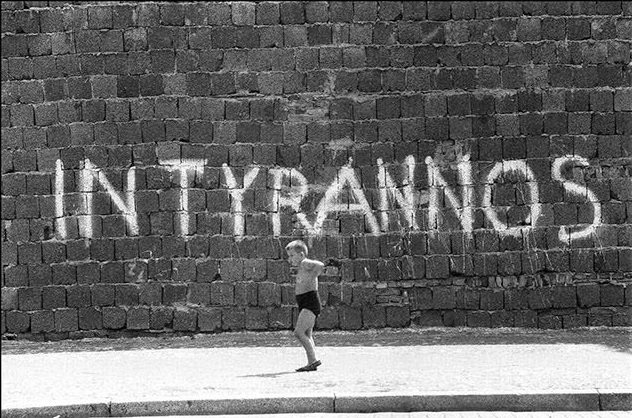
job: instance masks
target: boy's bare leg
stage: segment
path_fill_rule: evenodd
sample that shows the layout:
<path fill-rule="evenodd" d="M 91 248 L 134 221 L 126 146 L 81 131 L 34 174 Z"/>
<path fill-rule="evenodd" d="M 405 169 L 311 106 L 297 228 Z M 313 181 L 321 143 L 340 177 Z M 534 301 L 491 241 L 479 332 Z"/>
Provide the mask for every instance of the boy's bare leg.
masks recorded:
<path fill-rule="evenodd" d="M 308 361 L 308 365 L 316 361 L 315 348 L 313 340 L 311 336 L 316 317 L 314 313 L 306 309 L 302 309 L 299 314 L 294 332 L 295 335 L 305 349 Z"/>
<path fill-rule="evenodd" d="M 315 343 L 313 337 L 313 327 L 311 327 L 307 330 L 306 334 L 309 339 L 310 339 L 311 343 L 315 350 Z"/>

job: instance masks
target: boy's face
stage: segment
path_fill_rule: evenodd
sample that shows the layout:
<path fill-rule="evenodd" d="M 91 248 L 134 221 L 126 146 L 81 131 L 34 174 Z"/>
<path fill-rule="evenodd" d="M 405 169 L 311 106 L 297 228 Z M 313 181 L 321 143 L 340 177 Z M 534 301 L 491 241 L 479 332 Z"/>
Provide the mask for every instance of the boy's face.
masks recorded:
<path fill-rule="evenodd" d="M 303 253 L 294 250 L 290 250 L 288 251 L 287 252 L 288 256 L 288 260 L 292 266 L 298 266 L 305 257 Z"/>

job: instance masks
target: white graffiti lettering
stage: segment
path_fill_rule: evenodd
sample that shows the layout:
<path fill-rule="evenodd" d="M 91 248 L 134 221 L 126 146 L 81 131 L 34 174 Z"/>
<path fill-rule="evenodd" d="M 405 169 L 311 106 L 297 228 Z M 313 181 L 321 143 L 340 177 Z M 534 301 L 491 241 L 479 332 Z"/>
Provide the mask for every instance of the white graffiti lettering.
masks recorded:
<path fill-rule="evenodd" d="M 583 238 L 595 233 L 595 229 L 601 222 L 601 206 L 595 194 L 588 187 L 562 178 L 561 169 L 564 164 L 574 161 L 584 166 L 589 166 L 588 162 L 584 157 L 571 155 L 567 155 L 555 159 L 552 166 L 552 178 L 561 182 L 564 189 L 569 193 L 573 193 L 582 196 L 586 196 L 588 201 L 592 203 L 593 207 L 593 223 L 579 231 L 569 232 L 569 228 L 562 226 L 559 232 L 559 237 L 560 241 L 565 242 L 571 240 Z"/>
<path fill-rule="evenodd" d="M 322 235 L 325 231 L 326 220 L 334 215 L 348 213 L 362 216 L 367 233 L 380 234 L 397 227 L 390 226 L 391 215 L 403 213 L 410 230 L 420 230 L 419 209 L 428 201 L 428 230 L 438 230 L 441 224 L 438 218 L 441 210 L 447 208 L 456 214 L 464 232 L 471 233 L 474 227 L 475 187 L 469 155 L 465 155 L 456 161 L 457 185 L 450 184 L 444 176 L 445 165 L 430 157 L 424 159 L 427 166 L 428 190 L 418 190 L 415 186 L 415 171 L 417 167 L 414 156 L 409 155 L 401 166 L 402 172 L 401 183 L 396 182 L 390 170 L 397 164 L 387 165 L 381 158 L 377 158 L 376 191 L 372 206 L 352 164 L 352 160 L 338 169 L 333 180 L 325 185 L 316 185 L 312 188 L 304 175 L 296 168 L 275 167 L 268 170 L 270 178 L 267 208 L 274 236 L 282 235 L 281 216 L 295 216 L 299 226 L 310 236 Z M 542 210 L 537 179 L 525 159 L 496 162 L 480 183 L 483 189 L 480 208 L 495 230 L 501 234 L 519 235 L 523 231 L 536 226 Z M 136 189 L 136 171 L 134 166 L 127 171 L 125 191 L 117 192 L 101 169 L 95 167 L 89 159 L 85 159 L 79 174 L 78 196 L 81 200 L 76 214 L 80 237 L 93 237 L 94 187 L 95 181 L 104 189 L 116 208 L 124 215 L 129 235 L 139 235 L 139 229 L 134 197 Z M 560 241 L 567 243 L 596 234 L 597 227 L 601 224 L 601 206 L 594 192 L 585 185 L 563 178 L 562 167 L 571 162 L 584 166 L 589 166 L 587 159 L 579 156 L 567 155 L 553 160 L 551 178 L 560 182 L 567 193 L 586 197 L 593 207 L 593 219 L 591 225 L 562 225 L 558 234 Z M 499 217 L 496 202 L 492 202 L 492 193 L 498 181 L 506 181 L 510 175 L 519 176 L 516 181 L 523 182 L 528 190 L 529 198 L 520 201 L 529 211 L 519 226 L 510 226 Z M 257 165 L 245 169 L 242 182 L 238 183 L 232 168 L 223 163 L 222 171 L 230 198 L 230 210 L 233 222 L 233 236 L 240 237 L 246 235 L 245 217 L 249 209 L 244 207 L 245 192 L 252 187 L 261 170 Z M 190 221 L 189 190 L 193 187 L 192 180 L 194 175 L 201 175 L 207 163 L 206 159 L 160 160 L 160 167 L 179 174 L 180 198 L 179 214 L 181 235 L 191 234 Z M 56 161 L 54 183 L 56 233 L 63 239 L 67 238 L 65 195 L 65 170 L 61 160 Z M 324 189 L 311 222 L 301 206 L 310 192 L 317 193 Z M 460 199 L 454 189 L 456 185 L 461 187 Z"/>

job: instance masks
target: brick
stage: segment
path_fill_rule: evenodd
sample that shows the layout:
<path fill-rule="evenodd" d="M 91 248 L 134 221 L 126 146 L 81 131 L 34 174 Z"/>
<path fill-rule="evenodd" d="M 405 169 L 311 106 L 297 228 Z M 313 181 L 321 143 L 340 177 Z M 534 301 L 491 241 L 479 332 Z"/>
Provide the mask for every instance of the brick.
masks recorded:
<path fill-rule="evenodd" d="M 19 309 L 23 311 L 33 311 L 42 308 L 42 288 L 18 288 L 18 295 Z"/>
<path fill-rule="evenodd" d="M 611 284 L 600 285 L 600 302 L 601 306 L 623 306 L 624 302 L 624 286 Z"/>
<path fill-rule="evenodd" d="M 380 306 L 362 306 L 362 322 L 364 327 L 373 328 L 381 328 L 385 327 L 387 323 L 386 316 L 386 307 Z"/>
<path fill-rule="evenodd" d="M 222 310 L 219 308 L 202 308 L 197 310 L 197 320 L 198 326 L 201 332 L 216 332 L 221 330 L 222 326 Z"/>
<path fill-rule="evenodd" d="M 569 286 L 565 286 L 559 287 L 559 286 L 552 289 L 552 294 L 553 298 L 552 305 L 553 308 L 576 308 L 578 304 L 575 287 Z"/>
<path fill-rule="evenodd" d="M 256 4 L 256 25 L 274 25 L 279 23 L 280 15 L 279 4 L 275 2 L 263 2 Z"/>
<path fill-rule="evenodd" d="M 281 289 L 279 285 L 275 283 L 264 282 L 262 283 L 258 283 L 258 306 L 277 306 L 281 304 Z"/>
<path fill-rule="evenodd" d="M 428 12 L 429 19 L 431 13 L 433 17 L 438 16 L 442 18 L 446 16 L 446 12 L 449 19 L 450 9 L 449 5 L 441 5 L 436 2 L 431 5 L 424 2 L 407 1 L 403 2 L 403 8 L 400 8 L 401 16 L 396 15 L 397 6 L 391 6 L 395 9 L 388 14 L 396 18 L 400 17 L 404 20 L 415 20 L 413 21 L 425 20 Z M 388 2 L 381 2 L 381 4 L 390 3 Z M 432 8 L 432 13 L 429 9 Z"/>
<path fill-rule="evenodd" d="M 616 250 L 604 250 L 606 251 L 596 252 L 594 256 L 594 266 L 596 272 L 613 272 L 619 270 L 618 265 L 618 254 Z"/>
<path fill-rule="evenodd" d="M 268 313 L 267 309 L 253 307 L 249 307 L 245 309 L 245 328 L 248 330 L 263 330 L 268 329 L 269 325 L 268 320 Z"/>
<path fill-rule="evenodd" d="M 59 309 L 54 311 L 55 329 L 56 332 L 70 332 L 78 330 L 78 311 L 75 309 Z"/>
<path fill-rule="evenodd" d="M 535 328 L 537 327 L 537 313 L 533 311 L 517 311 L 514 319 L 514 323 L 516 327 Z"/>
<path fill-rule="evenodd" d="M 112 7 L 112 27 L 114 28 L 123 29 L 132 26 L 136 24 L 136 19 L 134 7 L 135 6 L 122 4 L 118 4 Z"/>
<path fill-rule="evenodd" d="M 552 307 L 552 296 L 550 288 L 541 288 L 539 289 L 535 289 L 529 290 L 528 294 L 528 298 L 529 308 L 536 310 L 547 309 Z"/>
<path fill-rule="evenodd" d="M 92 307 L 87 307 L 78 309 L 79 327 L 80 330 L 95 330 L 103 328 L 103 320 L 102 313 L 99 309 Z"/>
<path fill-rule="evenodd" d="M 165 25 L 174 26 L 182 26 L 184 23 L 184 9 L 183 5 L 179 4 L 165 4 L 160 6 L 160 22 Z"/>
<path fill-rule="evenodd" d="M 235 25 L 242 26 L 251 26 L 255 24 L 255 3 L 249 2 L 236 2 L 232 4 L 232 21 Z"/>
<path fill-rule="evenodd" d="M 257 293 L 258 283 L 251 281 L 247 282 L 240 282 L 235 284 L 234 297 L 234 304 L 241 306 L 257 306 Z"/>
<path fill-rule="evenodd" d="M 632 110 L 632 89 L 626 89 L 622 90 L 616 90 L 614 94 L 614 111 L 628 111 Z"/>
<path fill-rule="evenodd" d="M 92 287 L 92 298 L 91 298 L 93 306 L 109 306 L 114 305 L 115 301 L 115 286 L 103 284 L 99 284 Z"/>
<path fill-rule="evenodd" d="M 354 22 L 368 21 L 372 22 L 376 20 L 377 14 L 377 9 L 378 3 L 374 1 L 365 2 L 361 1 L 359 2 L 354 2 Z"/>
<path fill-rule="evenodd" d="M 491 317 L 489 312 L 479 311 L 467 311 L 467 325 L 470 327 L 491 327 Z"/>
<path fill-rule="evenodd" d="M 229 4 L 221 3 L 212 3 L 207 5 L 208 9 L 208 21 L 209 25 L 229 25 L 231 22 L 231 5 Z"/>
<path fill-rule="evenodd" d="M 407 327 L 410 323 L 410 312 L 408 306 L 386 306 L 386 320 L 387 326 L 392 327 Z"/>
<path fill-rule="evenodd" d="M 588 321 L 588 326 L 612 326 L 612 310 L 605 308 L 593 308 L 589 310 Z"/>
<path fill-rule="evenodd" d="M 146 307 L 132 307 L 127 310 L 126 317 L 126 328 L 130 330 L 145 330 L 150 328 L 150 308 Z"/>
<path fill-rule="evenodd" d="M 337 1 L 333 2 L 329 2 L 329 22 L 351 22 L 353 19 L 353 2 L 346 2 Z"/>
<path fill-rule="evenodd" d="M 353 307 L 345 306 L 341 306 L 338 310 L 340 326 L 343 330 L 347 330 L 360 329 L 362 325 L 361 309 Z"/>
<path fill-rule="evenodd" d="M 328 2 L 324 1 L 311 1 L 306 3 L 305 4 L 305 19 L 307 23 L 327 22 L 329 18 L 328 13 Z"/>
<path fill-rule="evenodd" d="M 632 313 L 629 308 L 623 308 L 623 310 L 621 311 L 615 312 L 612 317 L 612 322 L 613 326 L 630 326 L 631 323 L 632 325 Z"/>
<path fill-rule="evenodd" d="M 234 287 L 231 283 L 225 282 L 215 281 L 211 283 L 211 304 L 216 305 L 226 306 L 234 304 Z"/>
<path fill-rule="evenodd" d="M 562 329 L 562 318 L 558 316 L 552 315 L 544 315 L 538 317 L 538 328 L 545 329 Z"/>
<path fill-rule="evenodd" d="M 504 311 L 494 311 L 490 313 L 491 325 L 492 328 L 499 327 L 514 327 L 514 317 L 513 313 Z"/>
<path fill-rule="evenodd" d="M 480 310 L 493 311 L 502 310 L 504 305 L 504 295 L 503 291 L 499 290 L 482 290 L 480 293 Z"/>
<path fill-rule="evenodd" d="M 577 314 L 575 315 L 566 315 L 562 316 L 562 324 L 564 329 L 569 329 L 574 328 L 585 327 L 587 324 L 587 315 Z"/>
<path fill-rule="evenodd" d="M 53 311 L 38 311 L 32 313 L 30 318 L 31 326 L 31 332 L 34 333 L 52 332 L 55 330 L 54 313 Z"/>
<path fill-rule="evenodd" d="M 441 311 L 429 310 L 416 313 L 412 316 L 412 321 L 417 325 L 423 327 L 439 327 L 443 326 L 443 322 L 442 318 Z"/>
<path fill-rule="evenodd" d="M 192 304 L 200 305 L 204 306 L 210 304 L 210 285 L 205 283 L 192 283 L 188 285 L 187 296 L 187 301 Z"/>
<path fill-rule="evenodd" d="M 77 286 L 70 286 L 66 288 L 67 306 L 71 308 L 83 308 L 91 306 L 91 290 L 90 286 L 82 285 Z"/>
<path fill-rule="evenodd" d="M 233 331 L 242 330 L 245 328 L 245 310 L 242 308 L 227 308 L 222 311 L 222 330 L 229 330 Z"/>
<path fill-rule="evenodd" d="M 18 310 L 18 299 L 19 301 L 18 293 L 18 289 L 12 288 L 2 287 L 2 302 L 1 304 L 2 310 Z"/>
<path fill-rule="evenodd" d="M 6 313 L 6 328 L 9 333 L 25 333 L 29 330 L 30 326 L 30 318 L 29 314 L 17 311 L 10 311 Z"/>
<path fill-rule="evenodd" d="M 164 307 L 160 306 L 150 308 L 150 329 L 155 330 L 162 330 L 166 328 L 171 328 L 173 322 L 174 310 L 176 309 L 169 307 Z"/>
<path fill-rule="evenodd" d="M 448 311 L 443 312 L 443 319 L 442 326 L 454 327 L 458 326 L 461 327 L 466 326 L 467 321 L 466 312 L 458 310 Z M 439 314 L 439 320 L 441 320 L 441 316 Z"/>
<path fill-rule="evenodd" d="M 160 305 L 162 302 L 162 285 L 159 283 L 143 283 L 139 285 L 139 290 L 138 303 L 142 305 Z"/>
<path fill-rule="evenodd" d="M 456 308 L 456 294 L 455 289 L 448 287 L 434 287 L 432 290 L 432 305 L 433 309 L 452 309 Z"/>
<path fill-rule="evenodd" d="M 197 328 L 197 313 L 195 310 L 178 308 L 174 312 L 173 323 L 173 327 L 174 331 L 195 331 Z"/>
<path fill-rule="evenodd" d="M 528 292 L 524 289 L 507 289 L 504 293 L 504 303 L 505 309 L 515 310 L 524 309 L 528 308 Z"/>

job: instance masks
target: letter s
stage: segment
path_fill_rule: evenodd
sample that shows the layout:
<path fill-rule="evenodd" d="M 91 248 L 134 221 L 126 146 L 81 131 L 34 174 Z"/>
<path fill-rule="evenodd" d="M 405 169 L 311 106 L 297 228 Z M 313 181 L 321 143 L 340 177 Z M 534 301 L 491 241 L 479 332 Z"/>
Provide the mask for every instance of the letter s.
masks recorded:
<path fill-rule="evenodd" d="M 588 236 L 596 231 L 595 227 L 601 224 L 601 206 L 597 198 L 594 193 L 584 185 L 581 185 L 572 181 L 563 179 L 561 173 L 561 169 L 564 164 L 571 161 L 575 161 L 584 166 L 588 166 L 589 164 L 586 158 L 579 156 L 569 155 L 555 159 L 552 166 L 552 175 L 553 179 L 560 181 L 567 192 L 576 194 L 582 196 L 586 196 L 589 202 L 593 203 L 594 213 L 592 224 L 581 230 L 573 232 L 569 232 L 567 227 L 562 226 L 558 234 L 560 241 L 565 241 L 583 238 Z"/>

